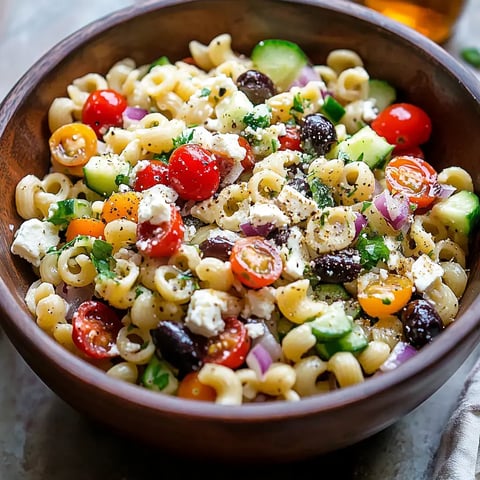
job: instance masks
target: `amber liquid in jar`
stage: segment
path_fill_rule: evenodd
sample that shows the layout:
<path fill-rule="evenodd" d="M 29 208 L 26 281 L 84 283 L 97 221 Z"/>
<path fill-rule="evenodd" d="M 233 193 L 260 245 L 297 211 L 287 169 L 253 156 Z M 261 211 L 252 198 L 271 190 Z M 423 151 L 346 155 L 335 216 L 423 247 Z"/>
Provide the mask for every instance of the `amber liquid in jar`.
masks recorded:
<path fill-rule="evenodd" d="M 416 30 L 438 43 L 446 41 L 451 35 L 456 22 L 462 11 L 464 0 L 405 0 L 401 1 L 381 0 L 362 0 L 360 3 L 379 12 Z"/>

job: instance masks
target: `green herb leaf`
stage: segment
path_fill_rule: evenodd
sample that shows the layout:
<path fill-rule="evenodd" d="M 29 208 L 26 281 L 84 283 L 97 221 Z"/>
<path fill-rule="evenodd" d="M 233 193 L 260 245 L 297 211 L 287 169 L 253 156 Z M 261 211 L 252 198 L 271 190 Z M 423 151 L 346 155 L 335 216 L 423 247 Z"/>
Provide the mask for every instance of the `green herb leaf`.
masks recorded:
<path fill-rule="evenodd" d="M 171 64 L 171 63 L 168 57 L 166 56 L 162 56 L 150 64 L 148 71 L 149 72 L 156 66 L 168 65 Z"/>
<path fill-rule="evenodd" d="M 190 143 L 193 139 L 194 131 L 191 129 L 187 129 L 182 132 L 178 137 L 174 138 L 173 139 L 173 143 L 174 149 L 177 148 L 182 145 Z"/>
<path fill-rule="evenodd" d="M 356 244 L 357 250 L 359 251 L 363 268 L 370 269 L 376 266 L 379 261 L 387 261 L 389 257 L 390 252 L 384 241 L 383 236 L 378 236 L 368 237 L 366 233 L 362 233 L 359 237 Z"/>
<path fill-rule="evenodd" d="M 313 199 L 317 204 L 321 208 L 330 207 L 334 207 L 334 200 L 332 192 L 329 186 L 325 185 L 321 180 L 316 177 L 312 177 L 308 182 L 312 193 Z"/>

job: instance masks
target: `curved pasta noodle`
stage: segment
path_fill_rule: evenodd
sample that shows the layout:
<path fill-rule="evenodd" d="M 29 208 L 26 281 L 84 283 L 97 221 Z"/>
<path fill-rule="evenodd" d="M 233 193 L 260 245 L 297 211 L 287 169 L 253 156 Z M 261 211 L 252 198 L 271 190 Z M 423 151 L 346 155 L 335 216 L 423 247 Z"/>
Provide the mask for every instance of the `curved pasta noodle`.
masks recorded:
<path fill-rule="evenodd" d="M 217 404 L 228 405 L 238 405 L 242 404 L 243 394 L 242 384 L 239 378 L 232 369 L 222 365 L 209 363 L 207 363 L 202 366 L 198 373 L 198 378 L 200 382 L 215 389 L 216 393 L 216 397 L 215 401 Z"/>
<path fill-rule="evenodd" d="M 367 99 L 369 91 L 369 76 L 367 72 L 363 67 L 357 66 L 358 67 L 349 68 L 342 71 L 338 76 L 335 88 L 335 97 L 344 102 L 353 102 L 359 100 Z"/>
<path fill-rule="evenodd" d="M 328 371 L 332 372 L 341 388 L 360 383 L 364 381 L 364 376 L 359 361 L 351 352 L 341 351 L 336 353 L 328 360 L 327 367 Z"/>
<path fill-rule="evenodd" d="M 174 267 L 169 265 L 157 267 L 155 274 L 154 281 L 156 289 L 165 300 L 177 304 L 183 304 L 189 302 L 193 293 L 196 288 L 195 281 L 192 275 L 186 274 L 180 271 Z"/>
<path fill-rule="evenodd" d="M 327 371 L 327 363 L 316 356 L 312 355 L 302 359 L 294 365 L 296 380 L 294 385 L 294 389 L 301 397 L 305 397 L 328 392 L 330 389 L 328 380 L 320 381 L 319 377 Z"/>
<path fill-rule="evenodd" d="M 23 177 L 16 186 L 15 193 L 15 199 L 17 212 L 23 219 L 27 220 L 33 218 L 41 219 L 45 215 L 37 205 L 35 201 L 36 194 L 41 191 L 43 187 L 40 179 L 33 175 L 30 174 Z"/>
<path fill-rule="evenodd" d="M 338 74 L 346 69 L 358 67 L 363 67 L 363 61 L 361 57 L 355 51 L 348 49 L 335 49 L 330 52 L 327 56 L 326 61 L 326 65 Z"/>
<path fill-rule="evenodd" d="M 63 249 L 59 255 L 57 265 L 58 274 L 66 284 L 78 287 L 85 286 L 93 282 L 97 274 L 97 272 L 90 258 L 91 246 L 90 240 L 85 240 L 81 239 L 76 241 L 72 246 Z"/>
<path fill-rule="evenodd" d="M 148 363 L 155 350 L 155 344 L 154 344 L 149 331 L 139 328 L 131 323 L 121 328 L 117 336 L 116 345 L 120 356 L 128 362 L 139 365 Z"/>
<path fill-rule="evenodd" d="M 379 341 L 371 341 L 367 346 L 357 357 L 359 363 L 366 374 L 370 375 L 376 372 L 387 359 L 390 353 L 390 347 L 387 343 Z"/>
<path fill-rule="evenodd" d="M 436 282 L 425 292 L 424 297 L 435 305 L 435 309 L 441 318 L 444 325 L 447 326 L 453 321 L 458 312 L 459 305 L 458 300 L 454 292 L 444 282 L 440 281 L 441 282 Z"/>
<path fill-rule="evenodd" d="M 290 330 L 285 336 L 282 341 L 282 350 L 285 357 L 290 360 L 296 363 L 300 361 L 305 354 L 316 344 L 316 338 L 313 334 L 311 328 L 307 323 L 303 324 Z"/>
<path fill-rule="evenodd" d="M 231 269 L 230 262 L 225 262 L 213 257 L 206 257 L 199 262 L 195 269 L 196 274 L 200 280 L 202 288 L 213 288 L 211 289 L 227 292 L 232 288 L 234 281 L 233 273 Z"/>
<path fill-rule="evenodd" d="M 460 167 L 456 166 L 452 166 L 443 169 L 440 171 L 437 178 L 439 183 L 454 186 L 458 191 L 465 190 L 472 192 L 474 191 L 473 181 L 471 175 L 464 169 Z"/>
<path fill-rule="evenodd" d="M 117 379 L 133 384 L 137 383 L 138 377 L 138 369 L 135 363 L 124 361 L 126 362 L 121 362 L 113 366 L 107 370 L 106 374 Z"/>
<path fill-rule="evenodd" d="M 443 281 L 453 292 L 457 298 L 461 298 L 465 291 L 468 279 L 468 276 L 465 270 L 459 263 L 452 261 L 442 262 L 439 263 L 442 268 L 444 272 L 442 277 Z"/>

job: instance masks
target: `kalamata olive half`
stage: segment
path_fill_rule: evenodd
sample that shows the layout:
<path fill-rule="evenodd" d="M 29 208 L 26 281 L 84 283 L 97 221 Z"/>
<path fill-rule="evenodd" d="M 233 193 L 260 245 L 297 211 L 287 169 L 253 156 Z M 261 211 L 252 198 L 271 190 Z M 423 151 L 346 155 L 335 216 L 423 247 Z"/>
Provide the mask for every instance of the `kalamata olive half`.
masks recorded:
<path fill-rule="evenodd" d="M 415 348 L 420 348 L 433 340 L 444 328 L 441 318 L 432 304 L 424 299 L 418 299 L 409 302 L 404 308 L 401 313 L 401 319 L 406 340 Z"/>
<path fill-rule="evenodd" d="M 275 94 L 275 88 L 271 79 L 266 75 L 256 70 L 247 70 L 247 71 L 239 75 L 236 82 L 238 89 L 244 93 L 254 105 L 263 103 Z"/>
<path fill-rule="evenodd" d="M 151 330 L 152 339 L 162 358 L 178 369 L 181 377 L 190 372 L 198 369 L 202 366 L 205 348 L 203 338 L 190 332 L 183 324 L 171 321 L 161 321 L 157 327 Z"/>
<path fill-rule="evenodd" d="M 361 258 L 358 251 L 354 249 L 345 249 L 340 251 L 323 254 L 311 261 L 311 266 L 312 270 L 319 278 L 323 283 L 341 283 L 353 281 L 357 278 L 361 270 Z"/>
<path fill-rule="evenodd" d="M 337 141 L 337 137 L 335 127 L 331 121 L 323 115 L 318 113 L 308 115 L 304 118 L 304 122 L 301 128 L 301 135 L 302 147 L 305 152 L 314 155 L 326 155 Z"/>
<path fill-rule="evenodd" d="M 223 261 L 228 261 L 234 244 L 235 243 L 231 240 L 221 236 L 209 238 L 201 243 L 200 243 L 199 247 L 204 257 L 214 257 Z"/>

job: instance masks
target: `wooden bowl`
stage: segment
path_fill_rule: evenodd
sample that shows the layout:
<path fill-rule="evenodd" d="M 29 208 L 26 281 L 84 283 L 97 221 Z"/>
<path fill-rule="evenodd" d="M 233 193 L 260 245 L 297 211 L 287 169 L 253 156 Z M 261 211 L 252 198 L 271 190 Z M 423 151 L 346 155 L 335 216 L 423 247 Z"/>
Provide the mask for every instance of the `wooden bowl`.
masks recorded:
<path fill-rule="evenodd" d="M 430 345 L 426 347 L 414 358 L 390 373 L 372 378 L 362 384 L 293 403 L 283 402 L 226 407 L 165 396 L 112 378 L 63 349 L 35 324 L 24 303 L 25 292 L 34 278 L 30 266 L 10 253 L 13 231 L 20 223 L 14 204 L 15 185 L 27 172 L 43 177 L 49 166 L 47 112 L 52 99 L 65 94 L 65 88 L 72 80 L 89 72 L 105 72 L 117 60 L 131 55 L 140 65 L 165 54 L 174 59 L 188 55 L 188 42 L 194 38 L 207 44 L 216 34 L 230 32 L 235 50 L 248 53 L 258 40 L 275 37 L 292 40 L 300 44 L 315 62 L 324 62 L 327 52 L 335 48 L 353 48 L 364 58 L 368 71 L 374 76 L 388 80 L 397 86 L 403 99 L 421 105 L 433 118 L 433 136 L 428 146 L 428 157 L 439 168 L 457 164 L 471 172 L 477 191 L 480 187 L 477 126 L 480 122 L 480 89 L 477 80 L 441 48 L 420 35 L 373 12 L 348 2 L 325 0 L 282 1 L 266 0 L 186 0 L 139 4 L 94 22 L 64 40 L 41 58 L 15 86 L 0 107 L 1 217 L 0 229 L 1 273 L 0 279 L 1 323 L 11 341 L 29 365 L 50 388 L 76 409 L 129 437 L 184 456 L 249 461 L 284 461 L 305 458 L 353 444 L 387 427 L 419 405 L 438 389 L 462 364 L 480 339 L 478 324 L 480 316 L 480 249 L 472 247 L 470 260 L 471 274 L 457 320 Z"/>

